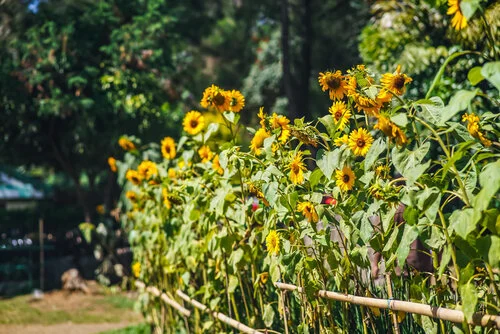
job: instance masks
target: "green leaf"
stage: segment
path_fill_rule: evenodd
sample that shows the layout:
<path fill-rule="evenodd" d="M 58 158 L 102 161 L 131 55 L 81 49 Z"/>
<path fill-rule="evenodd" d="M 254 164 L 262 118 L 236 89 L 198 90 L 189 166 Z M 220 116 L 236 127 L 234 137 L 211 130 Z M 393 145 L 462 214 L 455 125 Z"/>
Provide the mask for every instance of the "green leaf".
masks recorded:
<path fill-rule="evenodd" d="M 500 237 L 492 235 L 489 235 L 478 239 L 477 248 L 482 258 L 494 268 L 500 268 Z"/>
<path fill-rule="evenodd" d="M 311 174 L 309 178 L 309 183 L 311 187 L 311 189 L 314 189 L 317 184 L 319 184 L 320 181 L 323 175 L 324 175 L 320 168 L 316 168 Z"/>
<path fill-rule="evenodd" d="M 430 146 L 430 142 L 426 142 L 412 151 L 406 149 L 402 150 L 395 147 L 393 148 L 392 153 L 393 164 L 398 172 L 408 179 L 407 183 L 410 185 L 414 183 L 426 170 L 430 166 L 430 161 L 425 162 L 427 163 L 422 163 L 422 161 L 426 155 L 429 150 Z"/>
<path fill-rule="evenodd" d="M 207 130 L 204 135 L 203 138 L 203 142 L 205 143 L 209 140 L 213 133 L 216 133 L 219 127 L 219 124 L 214 122 L 208 125 Z"/>
<path fill-rule="evenodd" d="M 491 62 L 484 64 L 482 68 L 481 73 L 484 77 L 500 91 L 500 61 L 495 61 L 497 62 Z"/>
<path fill-rule="evenodd" d="M 428 188 L 427 187 L 417 195 L 417 206 L 421 211 L 425 213 L 425 215 L 429 220 L 430 222 L 434 222 L 438 211 L 441 198 L 440 190 L 436 187 Z"/>
<path fill-rule="evenodd" d="M 229 275 L 228 292 L 230 293 L 234 293 L 235 289 L 238 287 L 239 283 L 238 279 L 237 277 L 233 275 Z"/>
<path fill-rule="evenodd" d="M 443 255 L 442 253 L 440 265 L 438 271 L 438 276 L 440 277 L 444 272 L 448 266 L 449 262 L 450 264 L 451 256 L 451 252 L 452 254 L 451 247 L 449 246 L 445 246 L 443 250 Z"/>
<path fill-rule="evenodd" d="M 415 106 L 419 106 L 422 110 L 422 117 L 428 122 L 434 125 L 437 125 L 441 123 L 442 114 L 444 107 L 444 103 L 440 97 L 434 96 L 428 99 L 419 100 L 414 103 Z"/>
<path fill-rule="evenodd" d="M 239 248 L 237 250 L 232 252 L 229 258 L 229 263 L 231 263 L 235 270 L 235 271 L 237 270 L 237 266 L 241 261 L 243 257 L 244 253 L 243 249 Z"/>
<path fill-rule="evenodd" d="M 279 186 L 277 182 L 269 182 L 271 183 L 266 183 L 263 185 L 263 189 L 262 189 L 266 199 L 271 205 L 275 205 L 277 201 L 279 193 L 278 192 L 278 186 Z"/>
<path fill-rule="evenodd" d="M 442 111 L 440 122 L 436 125 L 444 126 L 446 121 L 450 120 L 454 116 L 458 113 L 466 109 L 469 105 L 472 100 L 477 94 L 480 91 L 477 89 L 473 91 L 465 90 L 459 90 L 450 100 L 448 104 Z"/>
<path fill-rule="evenodd" d="M 78 226 L 83 235 L 86 242 L 90 244 L 92 240 L 92 232 L 95 228 L 95 224 L 94 226 L 93 224 L 88 222 L 85 222 L 78 225 Z"/>
<path fill-rule="evenodd" d="M 472 208 L 467 208 L 463 210 L 457 210 L 453 212 L 449 219 L 450 224 L 449 228 L 451 228 L 458 235 L 465 240 L 468 234 L 475 230 L 476 225 L 473 221 L 473 214 L 474 212 Z"/>
<path fill-rule="evenodd" d="M 331 151 L 325 152 L 323 151 L 317 153 L 319 156 L 321 152 L 325 153 L 319 158 L 317 158 L 317 164 L 320 169 L 327 178 L 331 180 L 333 172 L 337 169 L 341 168 L 340 164 L 346 159 L 343 155 L 344 150 L 338 149 L 333 150 L 335 151 Z"/>
<path fill-rule="evenodd" d="M 338 126 L 334 123 L 332 115 L 327 115 L 320 118 L 319 119 L 319 120 L 325 127 L 327 131 L 331 138 L 334 138 L 336 134 L 337 128 Z"/>
<path fill-rule="evenodd" d="M 396 252 L 397 258 L 400 266 L 403 266 L 409 253 L 411 244 L 418 236 L 418 228 L 414 225 L 405 225 L 403 235 Z"/>
<path fill-rule="evenodd" d="M 369 150 L 367 154 L 365 159 L 364 166 L 365 171 L 368 171 L 377 159 L 381 153 L 387 148 L 384 138 L 378 138 L 372 145 Z"/>
<path fill-rule="evenodd" d="M 266 306 L 265 304 L 263 318 L 266 327 L 271 327 L 273 323 L 275 314 L 274 310 L 271 304 L 267 304 Z"/>
<path fill-rule="evenodd" d="M 418 222 L 418 220 L 420 212 L 417 208 L 410 206 L 406 206 L 406 207 L 403 213 L 403 217 L 406 223 L 410 225 L 416 225 Z"/>
<path fill-rule="evenodd" d="M 497 162 L 487 164 L 479 176 L 480 183 L 482 187 L 480 191 L 474 199 L 474 215 L 476 222 L 481 218 L 482 212 L 488 208 L 489 204 L 494 196 L 496 195 L 500 188 L 500 160 L 495 161 Z"/>
<path fill-rule="evenodd" d="M 486 78 L 481 74 L 482 68 L 483 67 L 477 66 L 469 70 L 468 75 L 468 79 L 473 86 L 475 86 L 483 80 Z"/>
<path fill-rule="evenodd" d="M 233 124 L 237 124 L 240 118 L 240 114 L 239 113 L 229 112 L 224 112 L 223 115 L 225 119 L 229 121 L 229 122 Z"/>
<path fill-rule="evenodd" d="M 460 9 L 467 20 L 469 21 L 477 10 L 479 9 L 481 0 L 462 0 L 458 3 L 460 4 Z"/>
<path fill-rule="evenodd" d="M 397 125 L 401 127 L 406 127 L 408 123 L 408 118 L 406 114 L 404 113 L 399 113 L 395 115 L 390 117 L 390 120 Z"/>
<path fill-rule="evenodd" d="M 469 282 L 469 283 L 460 286 L 459 290 L 462 298 L 462 310 L 464 314 L 466 319 L 468 320 L 472 319 L 472 317 L 475 311 L 478 300 L 477 292 L 474 284 Z"/>

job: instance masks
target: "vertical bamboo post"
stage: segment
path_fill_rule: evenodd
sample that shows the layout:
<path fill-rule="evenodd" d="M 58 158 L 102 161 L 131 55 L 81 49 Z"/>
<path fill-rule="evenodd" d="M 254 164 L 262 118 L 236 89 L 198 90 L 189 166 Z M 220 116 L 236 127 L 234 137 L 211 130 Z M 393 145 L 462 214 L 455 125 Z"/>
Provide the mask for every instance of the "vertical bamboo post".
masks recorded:
<path fill-rule="evenodd" d="M 397 316 L 397 313 L 392 310 L 391 309 L 389 304 L 389 309 L 390 311 L 394 329 L 394 333 L 396 334 L 400 334 Z M 386 273 L 386 279 L 387 289 L 389 300 L 392 300 L 393 296 L 391 279 L 390 278 L 390 273 Z"/>
<path fill-rule="evenodd" d="M 43 236 L 44 230 L 44 222 L 43 218 L 39 218 L 39 231 L 40 259 L 40 288 L 43 292 L 44 288 L 44 276 L 45 272 L 44 263 L 44 240 Z"/>

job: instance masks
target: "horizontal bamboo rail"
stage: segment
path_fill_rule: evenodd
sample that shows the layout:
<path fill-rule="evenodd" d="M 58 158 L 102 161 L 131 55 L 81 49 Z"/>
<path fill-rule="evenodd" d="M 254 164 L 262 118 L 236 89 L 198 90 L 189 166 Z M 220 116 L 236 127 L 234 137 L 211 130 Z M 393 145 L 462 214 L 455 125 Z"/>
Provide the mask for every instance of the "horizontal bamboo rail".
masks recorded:
<path fill-rule="evenodd" d="M 211 310 L 206 306 L 184 294 L 181 290 L 176 290 L 176 294 L 185 301 L 191 304 L 203 312 L 206 312 L 210 314 L 215 318 L 229 325 L 234 328 L 239 330 L 244 333 L 253 334 L 263 334 L 263 333 L 249 327 L 221 313 Z"/>
<path fill-rule="evenodd" d="M 466 320 L 462 311 L 427 305 L 419 303 L 402 301 L 391 299 L 381 299 L 377 298 L 363 297 L 324 290 L 319 290 L 317 294 L 319 297 L 371 307 L 417 314 L 458 323 L 462 323 Z M 468 320 L 469 324 L 485 327 L 493 327 L 500 330 L 500 316 L 481 314 L 483 313 L 475 313 L 472 318 Z M 276 282 L 275 286 L 282 290 L 303 292 L 303 288 L 290 284 Z"/>
<path fill-rule="evenodd" d="M 188 317 L 191 315 L 191 311 L 188 310 L 179 304 L 179 303 L 172 299 L 168 297 L 165 293 L 161 293 L 156 287 L 146 287 L 146 286 L 143 282 L 137 281 L 136 280 L 135 285 L 135 286 L 139 288 L 144 289 L 154 295 L 161 298 L 165 303 L 169 305 L 180 313 L 184 316 Z"/>

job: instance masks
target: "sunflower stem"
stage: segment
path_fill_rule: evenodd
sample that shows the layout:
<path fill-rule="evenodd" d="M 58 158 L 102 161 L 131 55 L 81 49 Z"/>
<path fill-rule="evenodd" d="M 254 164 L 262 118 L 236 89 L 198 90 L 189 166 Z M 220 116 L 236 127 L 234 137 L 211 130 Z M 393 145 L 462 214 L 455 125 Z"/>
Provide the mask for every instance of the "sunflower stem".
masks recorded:
<path fill-rule="evenodd" d="M 435 89 L 444 73 L 444 71 L 447 65 L 453 60 L 464 55 L 471 54 L 481 55 L 481 53 L 476 51 L 461 51 L 463 52 L 458 52 L 451 55 L 447 58 L 439 70 L 434 79 L 425 97 L 425 99 L 429 99 L 433 90 Z"/>

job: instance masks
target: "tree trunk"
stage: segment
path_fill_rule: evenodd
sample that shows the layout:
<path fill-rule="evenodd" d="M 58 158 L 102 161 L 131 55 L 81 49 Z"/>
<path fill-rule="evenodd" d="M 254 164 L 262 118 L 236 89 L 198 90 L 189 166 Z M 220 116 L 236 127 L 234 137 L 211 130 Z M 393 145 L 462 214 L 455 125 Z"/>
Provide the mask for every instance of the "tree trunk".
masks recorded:
<path fill-rule="evenodd" d="M 77 197 L 77 199 L 83 211 L 84 221 L 87 222 L 92 222 L 91 213 L 86 198 L 84 190 L 82 189 L 78 175 L 69 161 L 69 159 L 66 159 L 63 154 L 59 149 L 54 139 L 50 133 L 49 135 L 53 153 L 56 159 L 61 165 L 63 169 L 70 177 L 73 181 L 75 185 L 75 190 Z"/>
<path fill-rule="evenodd" d="M 281 17 L 281 35 L 282 57 L 283 85 L 284 91 L 288 101 L 288 108 L 289 112 L 288 116 L 292 119 L 304 117 L 309 115 L 308 109 L 309 101 L 309 79 L 311 67 L 311 40 L 312 36 L 311 13 L 311 0 L 301 0 L 300 5 L 294 7 L 292 17 L 296 17 L 297 22 L 290 22 L 290 8 L 288 0 L 282 0 Z M 299 44 L 296 54 L 290 48 L 290 31 L 295 31 Z"/>
<path fill-rule="evenodd" d="M 285 94 L 288 100 L 288 115 L 292 120 L 297 117 L 297 111 L 294 104 L 294 92 L 291 73 L 290 57 L 289 38 L 289 25 L 288 0 L 282 0 L 281 17 L 281 35 L 282 57 L 283 86 Z"/>

